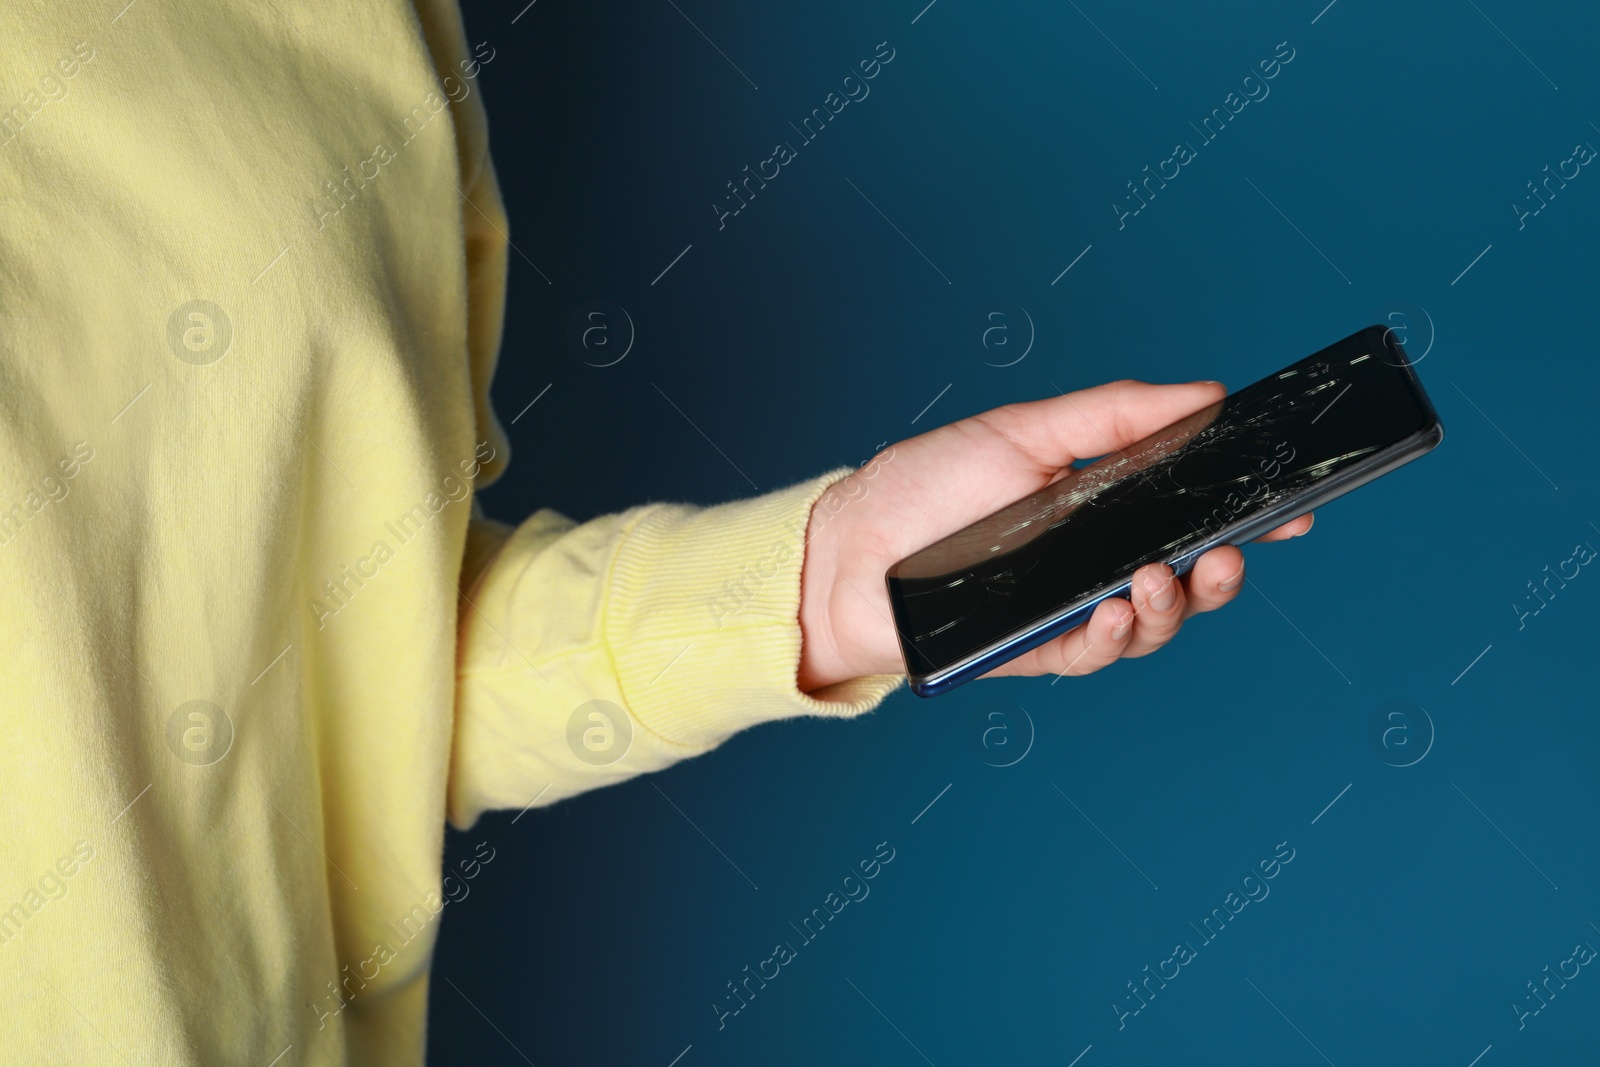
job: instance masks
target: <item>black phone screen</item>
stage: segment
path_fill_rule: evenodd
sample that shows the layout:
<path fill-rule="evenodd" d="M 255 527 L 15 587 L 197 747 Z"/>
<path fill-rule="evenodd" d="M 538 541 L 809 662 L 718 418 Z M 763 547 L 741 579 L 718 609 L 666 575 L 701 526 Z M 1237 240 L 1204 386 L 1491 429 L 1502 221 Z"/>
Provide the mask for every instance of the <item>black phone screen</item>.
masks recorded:
<path fill-rule="evenodd" d="M 960 662 L 997 641 L 1060 614 L 1064 607 L 1123 582 L 1144 563 L 1174 560 L 1241 523 L 1431 426 L 1437 420 L 1392 332 L 1373 326 L 1230 395 L 1121 451 L 1074 469 L 1042 489 L 896 563 L 885 576 L 910 668 L 924 674 Z"/>

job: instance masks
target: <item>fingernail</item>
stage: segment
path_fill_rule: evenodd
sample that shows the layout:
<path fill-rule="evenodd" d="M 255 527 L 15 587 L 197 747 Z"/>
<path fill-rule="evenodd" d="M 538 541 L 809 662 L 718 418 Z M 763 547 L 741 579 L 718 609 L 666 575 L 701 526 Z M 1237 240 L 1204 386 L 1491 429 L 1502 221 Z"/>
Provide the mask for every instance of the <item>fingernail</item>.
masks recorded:
<path fill-rule="evenodd" d="M 1164 612 L 1172 609 L 1176 602 L 1175 577 L 1170 576 L 1165 579 L 1145 582 L 1150 607 L 1159 612 Z"/>
<path fill-rule="evenodd" d="M 1111 635 L 1114 640 L 1121 640 L 1126 636 L 1131 628 L 1134 617 L 1132 612 L 1128 612 L 1124 617 L 1114 628 Z"/>
<path fill-rule="evenodd" d="M 1242 565 L 1235 575 L 1224 581 L 1219 584 L 1219 589 L 1224 592 L 1230 592 L 1238 587 L 1242 582 L 1244 575 L 1244 566 Z"/>

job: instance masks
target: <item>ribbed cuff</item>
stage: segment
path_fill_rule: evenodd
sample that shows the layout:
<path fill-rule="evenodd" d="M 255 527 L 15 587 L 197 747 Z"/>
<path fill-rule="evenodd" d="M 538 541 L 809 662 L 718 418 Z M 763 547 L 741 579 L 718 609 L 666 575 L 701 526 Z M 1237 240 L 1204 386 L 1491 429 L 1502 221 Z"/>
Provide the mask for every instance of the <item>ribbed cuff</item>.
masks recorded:
<path fill-rule="evenodd" d="M 853 468 L 845 467 L 760 497 L 703 509 L 661 504 L 644 510 L 626 534 L 616 556 L 608 589 L 604 632 L 629 709 L 641 723 L 666 741 L 706 748 L 755 723 L 802 716 L 853 717 L 872 709 L 904 682 L 904 675 L 874 675 L 844 681 L 807 694 L 796 685 L 802 644 L 799 611 L 806 533 L 813 503 Z"/>

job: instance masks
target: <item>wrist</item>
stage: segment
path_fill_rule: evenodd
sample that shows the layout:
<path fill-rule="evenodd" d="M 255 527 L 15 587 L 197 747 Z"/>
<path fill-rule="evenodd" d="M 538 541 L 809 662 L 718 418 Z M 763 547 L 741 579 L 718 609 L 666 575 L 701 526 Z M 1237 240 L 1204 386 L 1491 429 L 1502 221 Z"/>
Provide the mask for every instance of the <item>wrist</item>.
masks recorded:
<path fill-rule="evenodd" d="M 872 550 L 877 541 L 871 534 L 870 505 L 863 503 L 883 465 L 893 459 L 893 447 L 830 485 L 814 503 L 808 520 L 802 565 L 800 615 L 802 646 L 798 675 L 799 689 L 808 692 L 851 679 L 902 672 L 899 652 L 882 579 L 882 553 Z"/>
<path fill-rule="evenodd" d="M 808 520 L 803 548 L 799 613 L 801 652 L 797 676 L 798 687 L 803 692 L 811 692 L 852 676 L 844 666 L 835 636 L 832 615 L 833 591 L 837 584 L 839 559 L 835 517 L 836 513 L 829 504 L 837 499 L 836 490 L 847 477 L 827 489 L 812 507 Z"/>

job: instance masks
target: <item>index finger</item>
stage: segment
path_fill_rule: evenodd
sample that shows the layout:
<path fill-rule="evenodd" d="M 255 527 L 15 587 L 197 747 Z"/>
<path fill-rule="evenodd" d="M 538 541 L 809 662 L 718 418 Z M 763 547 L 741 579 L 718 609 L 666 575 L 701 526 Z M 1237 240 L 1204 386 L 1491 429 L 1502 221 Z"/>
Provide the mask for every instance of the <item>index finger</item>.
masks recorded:
<path fill-rule="evenodd" d="M 1283 540 L 1303 535 L 1311 529 L 1314 522 L 1314 512 L 1309 512 L 1294 519 L 1255 539 L 1258 542 L 1269 542 Z"/>

